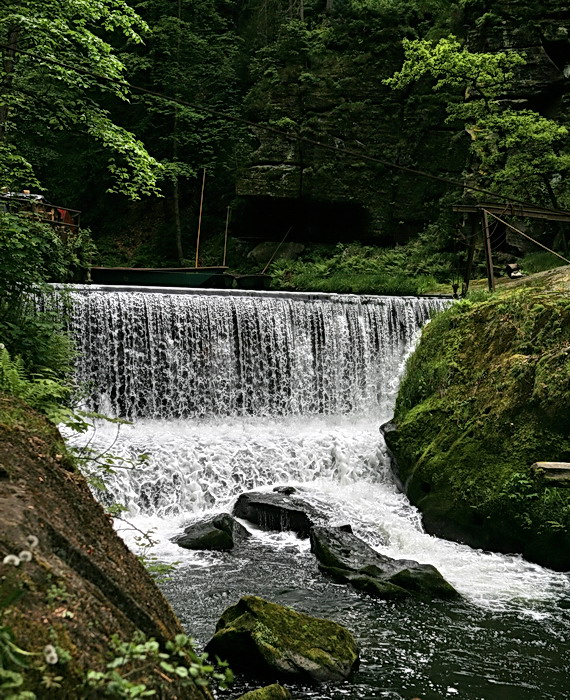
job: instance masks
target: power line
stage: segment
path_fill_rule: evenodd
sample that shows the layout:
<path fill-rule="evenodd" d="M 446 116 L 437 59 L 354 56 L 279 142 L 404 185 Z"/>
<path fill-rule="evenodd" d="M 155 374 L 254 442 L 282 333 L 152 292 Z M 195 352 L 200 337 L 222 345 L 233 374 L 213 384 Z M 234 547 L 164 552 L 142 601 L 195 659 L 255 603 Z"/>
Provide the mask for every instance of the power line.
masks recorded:
<path fill-rule="evenodd" d="M 404 172 L 441 182 L 462 189 L 480 193 L 525 206 L 537 206 L 524 201 L 503 194 L 414 168 L 396 163 L 345 147 L 327 144 L 319 140 L 286 132 L 266 124 L 253 122 L 247 119 L 178 98 L 169 96 L 163 93 L 136 85 L 125 80 L 102 75 L 84 68 L 72 65 L 26 50 L 0 43 L 0 47 L 32 58 L 41 62 L 59 66 L 76 73 L 92 77 L 99 81 L 109 83 L 170 102 L 178 105 L 187 107 L 214 117 L 262 130 L 282 137 L 290 141 L 306 143 L 327 150 L 365 160 Z M 544 212 L 559 212 L 564 210 L 546 208 L 542 208 Z"/>

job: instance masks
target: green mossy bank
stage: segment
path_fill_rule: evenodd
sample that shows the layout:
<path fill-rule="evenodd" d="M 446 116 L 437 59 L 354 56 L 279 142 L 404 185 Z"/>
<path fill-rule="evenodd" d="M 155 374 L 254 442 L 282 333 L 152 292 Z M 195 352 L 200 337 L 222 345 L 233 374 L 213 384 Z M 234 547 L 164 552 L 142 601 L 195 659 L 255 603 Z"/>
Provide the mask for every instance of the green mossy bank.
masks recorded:
<path fill-rule="evenodd" d="M 393 423 L 385 427 L 386 441 L 395 459 L 394 471 L 411 501 L 420 508 L 427 532 L 480 548 L 521 554 L 527 559 L 558 570 L 570 570 L 570 490 L 546 486 L 542 477 L 530 469 L 535 461 L 570 461 L 570 266 L 553 273 L 538 275 L 521 285 L 514 285 L 480 301 L 462 301 L 439 315 L 425 328 L 420 344 L 410 360 L 398 396 Z"/>

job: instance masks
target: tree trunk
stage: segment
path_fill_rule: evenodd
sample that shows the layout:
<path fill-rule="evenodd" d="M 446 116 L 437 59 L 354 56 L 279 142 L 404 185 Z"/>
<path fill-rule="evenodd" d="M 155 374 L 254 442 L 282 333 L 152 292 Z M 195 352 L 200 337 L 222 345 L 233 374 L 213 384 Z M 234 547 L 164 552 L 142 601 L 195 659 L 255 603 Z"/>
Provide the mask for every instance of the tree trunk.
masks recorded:
<path fill-rule="evenodd" d="M 176 175 L 173 184 L 173 201 L 174 215 L 175 229 L 176 251 L 179 265 L 183 267 L 183 261 L 184 257 L 182 243 L 182 232 L 180 212 L 179 180 L 178 175 Z"/>
<path fill-rule="evenodd" d="M 182 266 L 184 257 L 182 242 L 182 230 L 180 212 L 179 176 L 176 172 L 173 183 L 173 203 L 174 211 L 175 233 L 176 248 L 179 265 Z M 174 108 L 173 129 L 173 162 L 178 162 L 178 107 L 176 104 Z M 181 36 L 181 0 L 178 0 L 177 47 L 177 72 L 179 72 L 180 64 Z M 178 98 L 178 91 L 176 95 Z"/>
<path fill-rule="evenodd" d="M 3 65 L 3 69 L 5 77 L 3 85 L 1 87 L 1 92 L 6 96 L 9 92 L 12 84 L 15 65 L 17 59 L 17 55 L 16 51 L 18 42 L 19 32 L 17 28 L 9 29 L 6 43 L 7 47 L 4 52 Z M 6 135 L 6 127 L 9 115 L 9 105 L 0 105 L 0 143 L 4 142 Z"/>

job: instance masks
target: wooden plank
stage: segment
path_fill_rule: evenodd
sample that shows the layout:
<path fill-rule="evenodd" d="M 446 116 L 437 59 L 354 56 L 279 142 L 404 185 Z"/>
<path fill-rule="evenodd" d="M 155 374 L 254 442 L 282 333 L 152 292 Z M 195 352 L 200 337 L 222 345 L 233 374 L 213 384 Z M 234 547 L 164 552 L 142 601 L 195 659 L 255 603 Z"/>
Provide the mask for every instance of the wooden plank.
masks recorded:
<path fill-rule="evenodd" d="M 469 217 L 471 221 L 468 246 L 468 254 L 464 274 L 462 296 L 466 295 L 468 291 L 471 277 L 477 234 L 477 219 L 474 217 Z"/>
<path fill-rule="evenodd" d="M 536 462 L 531 465 L 532 470 L 533 469 L 541 472 L 548 486 L 570 488 L 570 463 L 564 462 Z"/>
<path fill-rule="evenodd" d="M 452 210 L 456 212 L 471 213 L 475 213 L 480 212 L 483 208 L 492 213 L 501 216 L 510 216 L 526 218 L 544 219 L 554 221 L 570 222 L 570 212 L 566 211 L 559 211 L 534 207 L 524 207 L 519 205 L 507 204 L 487 204 L 484 203 L 476 205 L 453 205 Z"/>

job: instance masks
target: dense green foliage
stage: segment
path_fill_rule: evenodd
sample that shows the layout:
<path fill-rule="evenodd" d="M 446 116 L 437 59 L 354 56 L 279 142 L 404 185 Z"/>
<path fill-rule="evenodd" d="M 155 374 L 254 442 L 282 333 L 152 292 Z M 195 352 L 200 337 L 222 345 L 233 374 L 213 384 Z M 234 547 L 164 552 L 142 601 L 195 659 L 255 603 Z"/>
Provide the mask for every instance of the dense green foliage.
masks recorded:
<path fill-rule="evenodd" d="M 0 75 L 3 85 L 2 102 L 0 106 L 0 162 L 1 184 L 13 189 L 40 185 L 37 172 L 54 159 L 53 147 L 65 149 L 68 145 L 64 139 L 53 137 L 59 134 L 84 134 L 88 140 L 79 142 L 83 148 L 93 147 L 106 153 L 105 163 L 110 175 L 108 191 L 121 191 L 133 198 L 156 191 L 160 167 L 134 135 L 114 122 L 100 97 L 105 93 L 119 100 L 128 100 L 128 93 L 120 83 L 125 69 L 107 39 L 118 32 L 129 42 L 139 43 L 147 26 L 124 0 L 103 0 L 95 4 L 74 0 L 62 4 L 53 0 L 24 4 L 8 0 L 0 9 L 1 70 Z M 108 79 L 100 80 L 93 76 L 93 72 Z M 34 57 L 19 51 L 30 51 Z"/>
<path fill-rule="evenodd" d="M 338 244 L 333 250 L 322 246 L 297 261 L 281 260 L 272 265 L 273 284 L 276 288 L 303 291 L 376 294 L 420 294 L 437 289 L 439 283 L 447 283 L 444 292 L 449 294 L 454 280 L 453 254 L 439 253 L 431 243 L 421 238 L 406 245 L 390 249 L 367 246 Z"/>
<path fill-rule="evenodd" d="M 447 102 L 448 123 L 462 122 L 471 139 L 471 150 L 476 159 L 472 174 L 477 185 L 537 204 L 554 206 L 569 205 L 570 199 L 565 180 L 570 168 L 569 135 L 566 127 L 529 109 L 522 109 L 512 100 L 505 99 L 509 94 L 516 69 L 526 63 L 524 56 L 514 52 L 476 53 L 467 50 L 457 38 L 452 36 L 434 43 L 426 40 L 404 40 L 405 61 L 401 70 L 385 82 L 392 87 L 403 89 L 427 76 L 435 80 L 434 91 L 451 89 L 456 95 L 455 101 Z"/>
<path fill-rule="evenodd" d="M 26 371 L 32 374 L 40 374 L 49 378 L 62 377 L 68 370 L 71 357 L 69 342 L 63 334 L 56 332 L 62 328 L 62 313 L 46 311 L 39 313 L 37 309 L 37 295 L 47 296 L 51 293 L 46 283 L 52 281 L 64 282 L 73 280 L 75 275 L 89 263 L 92 247 L 88 230 L 63 237 L 56 229 L 31 217 L 0 212 L 0 339 L 13 359 L 20 357 Z"/>
<path fill-rule="evenodd" d="M 570 413 L 567 400 L 570 390 L 570 303 L 565 293 L 522 288 L 476 302 L 464 301 L 435 317 L 426 329 L 418 349 L 408 363 L 407 372 L 400 389 L 395 414 L 398 432 L 388 437 L 412 500 L 422 509 L 428 527 L 443 534 L 453 533 L 477 546 L 522 552 L 529 558 L 557 567 L 567 566 L 567 539 L 570 526 L 570 495 L 562 489 L 548 488 L 529 467 L 536 461 L 570 461 Z"/>
<path fill-rule="evenodd" d="M 203 169 L 207 172 L 200 264 L 221 264 L 226 208 L 233 204 L 232 229 L 244 238 L 280 239 L 280 226 L 294 226 L 291 239 L 310 244 L 354 240 L 387 248 L 404 245 L 423 231 L 426 257 L 436 248 L 453 253 L 456 223 L 445 213 L 461 194 L 440 183 L 305 143 L 295 137 L 317 138 L 332 146 L 418 168 L 542 204 L 567 207 L 568 138 L 564 102 L 553 99 L 560 87 L 550 53 L 535 57 L 538 44 L 562 52 L 563 36 L 553 36 L 548 17 L 533 3 L 497 4 L 490 13 L 483 2 L 429 0 L 301 1 L 296 3 L 253 0 L 243 5 L 233 0 L 182 0 L 172 5 L 159 0 L 105 0 L 92 6 L 76 0 L 63 4 L 50 0 L 23 7 L 11 0 L 0 9 L 2 100 L 0 104 L 0 186 L 44 188 L 51 198 L 82 210 L 100 245 L 99 263 L 147 266 L 193 264 Z M 366 214 L 366 222 L 350 231 L 327 231 L 327 220 L 317 234 L 302 205 L 314 203 L 357 204 Z M 380 282 L 374 269 L 361 281 L 328 274 L 323 288 L 410 291 L 408 266 L 398 280 Z M 257 197 L 290 198 L 295 202 L 287 223 L 269 215 L 262 222 L 256 206 Z M 292 140 L 248 128 L 201 110 L 200 106 L 285 130 Z M 179 104 L 94 77 L 92 73 L 130 82 L 194 106 Z M 229 263 L 238 271 L 247 271 L 247 244 L 230 246 Z M 311 271 L 294 287 L 305 288 L 315 276 Z M 524 23 L 524 37 L 510 42 L 520 23 Z M 454 276 L 450 269 L 434 273 L 437 280 Z M 18 52 L 19 48 L 43 56 L 45 61 Z M 125 197 L 143 199 L 127 207 Z M 545 241 L 551 243 L 554 233 L 546 230 Z M 249 205 L 249 218 L 240 218 Z"/>

